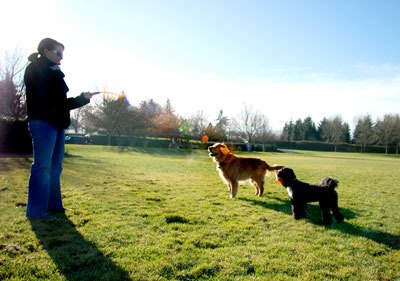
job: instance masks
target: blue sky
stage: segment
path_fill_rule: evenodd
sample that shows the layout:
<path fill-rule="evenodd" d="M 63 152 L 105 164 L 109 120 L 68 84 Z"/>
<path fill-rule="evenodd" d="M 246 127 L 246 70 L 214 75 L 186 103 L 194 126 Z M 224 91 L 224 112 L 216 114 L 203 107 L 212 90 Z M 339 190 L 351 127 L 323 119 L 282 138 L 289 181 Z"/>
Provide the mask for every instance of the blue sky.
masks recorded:
<path fill-rule="evenodd" d="M 364 1 L 360 0 L 346 1 L 260 1 L 186 1 L 182 0 L 162 1 L 88 1 L 66 0 L 41 1 L 1 0 L 0 7 L 1 12 L 8 11 L 0 19 L 1 26 L 13 26 L 5 31 L 2 27 L 1 49 L 10 50 L 17 47 L 28 53 L 35 51 L 38 43 L 43 37 L 52 37 L 62 42 L 66 47 L 62 64 L 70 90 L 70 95 L 75 96 L 82 91 L 107 90 L 118 92 L 124 90 L 132 104 L 137 105 L 140 101 L 151 98 L 162 104 L 169 98 L 178 114 L 187 117 L 200 111 L 211 121 L 216 118 L 221 108 L 227 117 L 236 117 L 245 104 L 267 116 L 273 129 L 279 131 L 287 121 L 310 116 L 318 124 L 321 118 L 339 115 L 352 126 L 356 117 L 370 113 L 374 119 L 381 117 L 386 113 L 400 113 L 400 0 Z"/>

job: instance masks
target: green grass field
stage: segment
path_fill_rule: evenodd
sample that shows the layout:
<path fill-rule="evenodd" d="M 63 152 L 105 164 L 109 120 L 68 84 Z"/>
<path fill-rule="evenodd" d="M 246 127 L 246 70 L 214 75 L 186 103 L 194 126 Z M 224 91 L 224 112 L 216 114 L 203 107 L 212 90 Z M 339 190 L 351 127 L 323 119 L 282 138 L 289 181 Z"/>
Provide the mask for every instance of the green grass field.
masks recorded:
<path fill-rule="evenodd" d="M 185 151 L 161 149 L 122 149 L 113 147 L 68 145 L 62 177 L 64 204 L 69 210 L 55 221 L 30 221 L 25 218 L 25 206 L 27 195 L 27 184 L 31 159 L 20 157 L 0 159 L 0 280 L 245 280 L 400 280 L 400 157 L 364 154 L 308 152 L 282 153 L 240 153 L 243 157 L 252 156 L 260 157 L 270 164 L 283 164 L 292 167 L 301 181 L 318 182 L 322 177 L 331 176 L 339 179 L 339 205 L 346 218 L 345 222 L 325 227 L 320 225 L 318 204 L 310 204 L 308 220 L 294 221 L 291 215 L 291 209 L 285 189 L 271 178 L 266 179 L 266 191 L 263 197 L 255 197 L 253 186 L 240 186 L 237 199 L 231 200 L 227 190 L 220 179 L 213 163 L 205 150 Z"/>

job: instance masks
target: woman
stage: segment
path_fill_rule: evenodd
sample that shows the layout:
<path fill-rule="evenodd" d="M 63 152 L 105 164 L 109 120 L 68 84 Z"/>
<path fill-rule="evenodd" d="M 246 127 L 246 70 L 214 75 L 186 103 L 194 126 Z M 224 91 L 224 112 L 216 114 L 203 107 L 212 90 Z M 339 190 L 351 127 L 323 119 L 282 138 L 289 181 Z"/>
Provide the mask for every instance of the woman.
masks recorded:
<path fill-rule="evenodd" d="M 64 152 L 64 131 L 70 124 L 70 110 L 77 108 L 89 103 L 93 93 L 86 92 L 75 98 L 67 98 L 68 88 L 64 80 L 64 75 L 59 66 L 63 57 L 64 45 L 50 38 L 45 38 L 38 44 L 38 52 L 29 56 L 30 63 L 25 70 L 24 79 L 26 90 L 27 117 L 29 130 L 32 137 L 33 153 L 33 161 L 29 178 L 28 197 L 26 216 L 33 219 L 46 217 L 50 214 L 64 211 L 61 195 L 60 179 Z"/>

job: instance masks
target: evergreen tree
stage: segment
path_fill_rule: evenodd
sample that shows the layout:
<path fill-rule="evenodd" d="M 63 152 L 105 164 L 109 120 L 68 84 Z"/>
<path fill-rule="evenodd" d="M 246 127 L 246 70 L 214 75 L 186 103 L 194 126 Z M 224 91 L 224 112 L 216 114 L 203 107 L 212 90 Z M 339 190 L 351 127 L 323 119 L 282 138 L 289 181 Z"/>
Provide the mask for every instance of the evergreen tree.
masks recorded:
<path fill-rule="evenodd" d="M 282 131 L 281 138 L 281 140 L 290 141 L 294 141 L 294 124 L 292 120 L 291 119 L 289 123 L 285 123 L 284 127 Z"/>
<path fill-rule="evenodd" d="M 361 152 L 365 152 L 366 150 L 367 145 L 369 145 L 373 143 L 374 133 L 372 120 L 370 115 L 369 114 L 365 116 L 358 119 L 355 129 L 353 137 L 356 144 L 360 144 L 361 146 Z"/>
<path fill-rule="evenodd" d="M 294 140 L 298 141 L 303 140 L 304 140 L 305 132 L 304 133 L 303 123 L 301 119 L 297 119 L 294 126 Z"/>
<path fill-rule="evenodd" d="M 312 120 L 310 116 L 308 116 L 308 117 L 304 119 L 303 124 L 304 136 L 304 140 L 315 141 L 319 139 L 318 132 L 315 126 L 315 124 Z"/>

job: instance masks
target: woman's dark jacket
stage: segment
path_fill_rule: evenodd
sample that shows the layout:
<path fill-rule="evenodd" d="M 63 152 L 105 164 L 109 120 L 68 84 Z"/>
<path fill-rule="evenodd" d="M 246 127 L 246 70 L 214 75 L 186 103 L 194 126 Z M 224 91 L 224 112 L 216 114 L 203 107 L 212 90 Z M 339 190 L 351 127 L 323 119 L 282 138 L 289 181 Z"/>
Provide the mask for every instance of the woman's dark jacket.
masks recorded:
<path fill-rule="evenodd" d="M 26 88 L 27 120 L 43 120 L 48 122 L 60 129 L 65 129 L 69 127 L 71 121 L 70 118 L 70 110 L 77 108 L 89 103 L 90 99 L 85 98 L 82 93 L 80 96 L 73 98 L 67 98 L 68 87 L 65 82 L 63 73 L 60 69 L 53 70 L 54 64 L 44 57 L 40 57 L 40 58 L 30 63 L 27 67 L 24 76 L 24 80 Z"/>

